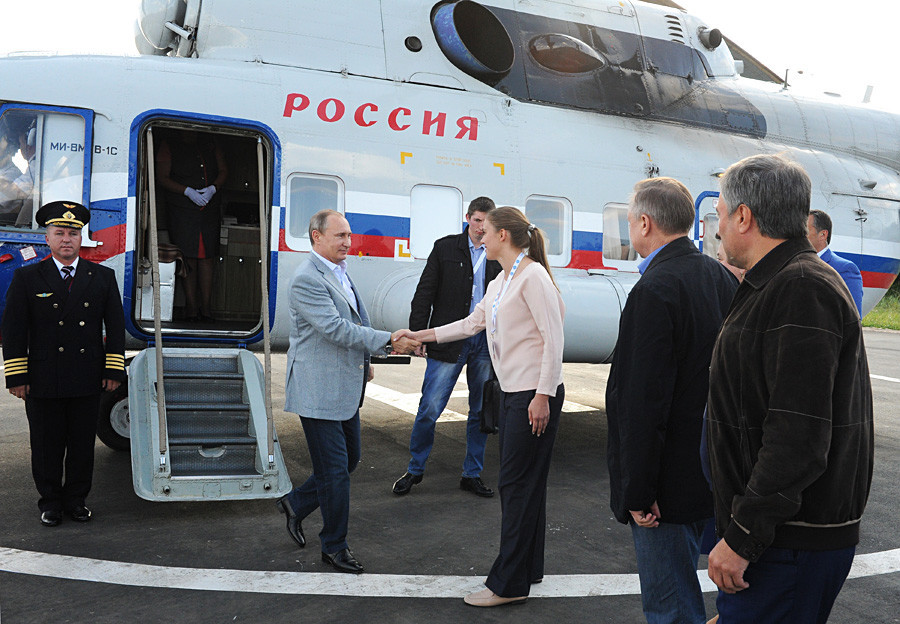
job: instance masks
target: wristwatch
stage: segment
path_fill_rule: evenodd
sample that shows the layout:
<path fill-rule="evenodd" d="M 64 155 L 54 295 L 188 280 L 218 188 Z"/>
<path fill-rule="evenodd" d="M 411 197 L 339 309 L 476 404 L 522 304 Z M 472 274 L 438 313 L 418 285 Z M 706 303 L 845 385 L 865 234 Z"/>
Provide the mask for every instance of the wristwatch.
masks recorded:
<path fill-rule="evenodd" d="M 390 339 L 386 345 L 385 344 L 384 350 L 385 354 L 389 355 L 394 351 L 391 340 Z"/>

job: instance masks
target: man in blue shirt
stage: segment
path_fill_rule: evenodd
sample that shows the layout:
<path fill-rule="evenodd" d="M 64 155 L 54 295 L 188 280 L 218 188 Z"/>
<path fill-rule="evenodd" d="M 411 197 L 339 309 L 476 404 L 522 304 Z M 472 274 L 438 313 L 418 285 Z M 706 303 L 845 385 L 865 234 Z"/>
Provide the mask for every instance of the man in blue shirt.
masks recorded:
<path fill-rule="evenodd" d="M 619 334 L 605 392 L 608 433 L 607 458 L 610 482 L 610 505 L 618 521 L 631 527 L 637 562 L 644 615 L 650 624 L 706 621 L 704 601 L 697 574 L 702 531 L 713 514 L 712 494 L 702 472 L 699 452 L 704 408 L 708 390 L 708 370 L 714 340 L 737 287 L 737 279 L 719 262 L 701 253 L 687 235 L 694 223 L 695 213 L 692 195 L 682 183 L 666 177 L 641 180 L 636 186 L 628 210 L 629 236 L 634 248 L 644 259 L 639 265 L 641 277 L 629 293 L 620 321 Z"/>
<path fill-rule="evenodd" d="M 459 488 L 483 497 L 493 497 L 493 490 L 485 485 L 480 478 L 487 436 L 480 429 L 480 421 L 483 385 L 491 376 L 491 364 L 484 332 L 467 339 L 444 344 L 432 344 L 428 346 L 426 371 L 423 379 L 422 394 L 410 440 L 411 457 L 406 473 L 394 483 L 393 493 L 404 496 L 423 479 L 426 462 L 434 442 L 435 423 L 445 408 L 462 369 L 466 365 L 469 394 L 469 409 L 467 429 L 467 449 Z M 486 285 L 501 272 L 499 262 L 487 260 L 482 242 L 485 215 L 496 206 L 488 197 L 478 197 L 471 202 L 466 217 L 467 226 L 462 233 L 444 237 L 436 241 L 425 266 L 412 301 L 409 328 L 415 331 L 451 323 L 468 316 L 484 295 Z"/>
<path fill-rule="evenodd" d="M 811 210 L 808 219 L 808 239 L 822 260 L 836 270 L 846 284 L 855 303 L 860 316 L 862 316 L 863 283 L 860 270 L 853 262 L 835 254 L 829 247 L 832 234 L 832 220 L 826 213 L 820 210 Z"/>

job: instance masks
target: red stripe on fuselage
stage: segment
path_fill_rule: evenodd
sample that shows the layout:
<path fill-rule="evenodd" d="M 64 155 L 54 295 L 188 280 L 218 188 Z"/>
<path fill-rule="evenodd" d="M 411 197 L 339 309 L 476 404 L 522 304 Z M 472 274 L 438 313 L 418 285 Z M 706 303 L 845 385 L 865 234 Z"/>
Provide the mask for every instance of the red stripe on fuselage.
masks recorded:
<path fill-rule="evenodd" d="M 125 252 L 126 225 L 124 223 L 114 226 L 91 232 L 91 239 L 99 243 L 96 247 L 91 247 L 83 246 L 79 256 L 91 261 L 96 262 L 101 262 Z"/>
<path fill-rule="evenodd" d="M 390 258 L 394 257 L 395 241 L 398 237 L 393 237 L 361 234 L 353 233 L 351 239 L 351 247 L 348 253 L 354 256 L 386 257 Z M 296 251 L 287 246 L 284 229 L 279 230 L 279 251 L 285 252 Z M 409 239 L 403 238 L 399 240 L 407 241 Z"/>
<path fill-rule="evenodd" d="M 864 287 L 867 287 L 883 289 L 888 289 L 894 281 L 896 277 L 896 275 L 889 273 L 861 271 Z"/>
<path fill-rule="evenodd" d="M 571 261 L 566 268 L 581 269 L 606 269 L 615 270 L 615 268 L 605 266 L 603 262 L 603 255 L 601 251 L 576 250 L 572 251 Z"/>

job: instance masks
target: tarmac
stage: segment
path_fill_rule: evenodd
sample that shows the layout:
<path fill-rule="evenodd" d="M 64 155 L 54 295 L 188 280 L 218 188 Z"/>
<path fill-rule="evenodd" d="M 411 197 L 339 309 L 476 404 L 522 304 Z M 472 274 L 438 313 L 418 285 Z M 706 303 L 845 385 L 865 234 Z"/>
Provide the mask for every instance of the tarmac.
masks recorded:
<path fill-rule="evenodd" d="M 466 385 L 460 383 L 439 425 L 424 481 L 402 498 L 391 493 L 392 482 L 404 473 L 408 459 L 408 443 L 424 367 L 422 359 L 407 365 L 378 367 L 362 413 L 363 460 L 352 477 L 350 546 L 367 571 L 357 576 L 336 573 L 320 561 L 317 535 L 322 519 L 315 513 L 302 524 L 310 544 L 301 550 L 291 541 L 272 500 L 156 503 L 142 500 L 133 492 L 129 454 L 110 450 L 97 441 L 94 485 L 88 503 L 95 516 L 88 524 L 65 522 L 55 529 L 41 526 L 30 471 L 28 433 L 23 404 L 5 392 L 0 397 L 0 485 L 4 494 L 0 516 L 0 621 L 4 624 L 62 622 L 282 622 L 447 623 L 470 622 L 643 622 L 630 530 L 613 519 L 609 508 L 604 401 L 608 365 L 565 364 L 567 398 L 549 479 L 545 579 L 522 605 L 477 610 L 462 603 L 462 595 L 480 589 L 499 547 L 500 498 L 480 499 L 458 487 L 465 446 Z M 840 624 L 900 622 L 900 543 L 894 507 L 900 475 L 900 332 L 865 330 L 875 404 L 876 454 L 874 478 L 854 567 L 829 620 Z M 298 417 L 282 412 L 285 355 L 273 354 L 273 399 L 276 427 L 292 480 L 304 480 L 311 468 Z M 498 459 L 496 436 L 489 438 L 483 480 L 496 488 Z M 708 616 L 715 615 L 715 590 L 702 571 Z"/>

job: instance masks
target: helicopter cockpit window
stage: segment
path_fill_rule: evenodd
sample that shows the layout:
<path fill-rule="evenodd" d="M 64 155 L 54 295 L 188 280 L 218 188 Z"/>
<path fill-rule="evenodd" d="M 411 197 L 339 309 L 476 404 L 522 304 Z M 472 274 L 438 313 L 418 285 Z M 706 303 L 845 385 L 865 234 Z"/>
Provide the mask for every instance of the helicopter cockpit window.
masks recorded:
<path fill-rule="evenodd" d="M 0 118 L 0 226 L 35 229 L 34 214 L 41 205 L 58 200 L 83 201 L 85 159 L 85 119 L 80 115 L 16 109 L 9 109 Z"/>

